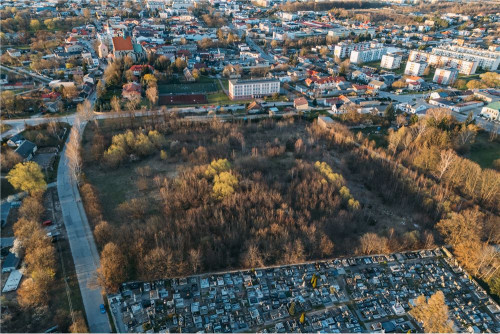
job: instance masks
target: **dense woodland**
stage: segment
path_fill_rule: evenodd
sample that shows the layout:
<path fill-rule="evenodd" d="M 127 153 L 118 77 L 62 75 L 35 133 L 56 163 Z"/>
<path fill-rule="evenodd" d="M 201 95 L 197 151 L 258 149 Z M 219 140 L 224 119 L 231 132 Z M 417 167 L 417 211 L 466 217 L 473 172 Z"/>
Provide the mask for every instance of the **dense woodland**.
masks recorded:
<path fill-rule="evenodd" d="M 266 119 L 253 124 L 222 122 L 193 123 L 170 116 L 89 124 L 85 134 L 83 148 L 85 183 L 82 187 L 82 193 L 97 241 L 103 251 L 102 281 L 111 292 L 125 279 L 152 279 L 204 271 L 300 262 L 340 255 L 367 254 L 431 247 L 448 240 L 449 230 L 469 212 L 479 212 L 475 204 L 491 208 L 493 199 L 465 198 L 430 172 L 423 172 L 413 165 L 405 166 L 389 150 L 377 149 L 360 134 L 355 135 L 339 123 L 327 132 L 316 124 L 293 118 L 280 120 Z M 480 225 L 474 235 L 481 259 L 470 260 L 470 267 L 482 273 L 485 280 L 491 281 L 497 274 L 491 269 L 498 259 L 489 245 L 498 240 L 498 216 L 485 212 L 476 223 Z M 130 183 L 125 200 L 109 208 L 111 190 L 100 184 L 96 176 L 112 177 L 132 168 L 136 176 L 121 176 L 123 181 Z M 394 216 L 386 221 L 375 212 L 397 210 L 405 211 L 411 224 L 401 224 Z M 451 219 L 451 224 L 441 223 L 438 234 L 434 224 L 442 219 Z"/>

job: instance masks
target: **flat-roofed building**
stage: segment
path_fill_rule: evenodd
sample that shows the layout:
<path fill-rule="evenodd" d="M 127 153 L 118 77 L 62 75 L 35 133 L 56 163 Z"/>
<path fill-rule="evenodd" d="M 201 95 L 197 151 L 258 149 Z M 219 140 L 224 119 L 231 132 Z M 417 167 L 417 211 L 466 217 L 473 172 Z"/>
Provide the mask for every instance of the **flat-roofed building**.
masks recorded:
<path fill-rule="evenodd" d="M 478 62 L 456 58 L 448 56 L 425 52 L 423 51 L 416 51 L 414 50 L 410 52 L 409 61 L 425 61 L 429 63 L 429 65 L 436 67 L 449 67 L 458 69 L 460 73 L 467 75 L 474 74 L 478 66 Z"/>
<path fill-rule="evenodd" d="M 496 51 L 492 51 L 484 49 L 467 47 L 456 45 L 441 47 L 436 47 L 432 49 L 432 53 L 438 55 L 456 58 L 463 60 L 477 62 L 477 66 L 483 69 L 493 71 L 497 70 L 500 63 L 500 52 Z"/>
<path fill-rule="evenodd" d="M 276 79 L 272 79 L 242 80 L 237 79 L 235 80 L 229 80 L 229 96 L 232 100 L 241 99 L 248 99 L 261 97 L 265 96 L 269 96 L 275 93 L 280 93 L 280 81 Z"/>
<path fill-rule="evenodd" d="M 424 74 L 425 70 L 427 67 L 427 63 L 424 61 L 408 61 L 405 68 L 405 75 L 416 76 L 421 76 Z"/>
<path fill-rule="evenodd" d="M 387 48 L 385 47 L 375 47 L 377 48 L 373 48 L 365 50 L 355 50 L 351 52 L 350 58 L 350 62 L 356 64 L 360 64 L 362 63 L 376 61 L 381 59 L 383 55 L 387 54 Z"/>
<path fill-rule="evenodd" d="M 444 85 L 452 85 L 456 80 L 458 76 L 458 70 L 453 68 L 437 68 L 435 72 L 433 79 L 433 82 Z"/>
<path fill-rule="evenodd" d="M 402 57 L 401 55 L 393 54 L 386 54 L 382 56 L 381 65 L 379 65 L 383 68 L 388 69 L 397 69 L 401 66 Z"/>

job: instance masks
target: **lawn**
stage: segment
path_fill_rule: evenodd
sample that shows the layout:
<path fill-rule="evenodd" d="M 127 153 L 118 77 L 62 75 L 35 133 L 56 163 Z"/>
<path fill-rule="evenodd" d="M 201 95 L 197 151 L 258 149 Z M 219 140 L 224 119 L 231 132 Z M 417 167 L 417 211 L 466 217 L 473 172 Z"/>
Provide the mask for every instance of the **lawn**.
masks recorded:
<path fill-rule="evenodd" d="M 164 84 L 158 86 L 159 94 L 183 94 L 208 93 L 218 91 L 218 86 L 213 80 L 210 82 L 182 83 L 178 84 Z"/>
<path fill-rule="evenodd" d="M 207 95 L 208 103 L 215 104 L 226 104 L 233 103 L 233 102 L 224 92 L 220 92 L 219 90 L 219 92 L 208 94 Z"/>
<path fill-rule="evenodd" d="M 500 158 L 500 138 L 493 141 L 489 141 L 489 133 L 482 131 L 477 135 L 475 142 L 472 145 L 470 151 L 464 156 L 477 163 L 483 168 L 493 168 L 493 161 Z"/>

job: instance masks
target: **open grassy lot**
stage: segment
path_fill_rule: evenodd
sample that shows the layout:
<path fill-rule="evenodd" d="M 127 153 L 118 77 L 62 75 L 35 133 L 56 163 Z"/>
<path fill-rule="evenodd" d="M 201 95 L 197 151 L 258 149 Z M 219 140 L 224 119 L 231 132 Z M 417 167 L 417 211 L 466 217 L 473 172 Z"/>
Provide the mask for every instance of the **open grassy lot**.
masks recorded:
<path fill-rule="evenodd" d="M 489 132 L 482 131 L 478 133 L 474 143 L 471 146 L 470 151 L 466 155 L 467 158 L 479 164 L 483 168 L 493 168 L 493 161 L 500 158 L 500 139 L 498 138 L 492 141 L 489 140 Z"/>

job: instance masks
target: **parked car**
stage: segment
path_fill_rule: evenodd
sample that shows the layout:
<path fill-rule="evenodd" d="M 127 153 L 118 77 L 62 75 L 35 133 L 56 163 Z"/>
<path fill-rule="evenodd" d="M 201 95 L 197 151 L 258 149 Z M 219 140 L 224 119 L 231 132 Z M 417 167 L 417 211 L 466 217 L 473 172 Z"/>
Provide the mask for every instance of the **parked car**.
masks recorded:
<path fill-rule="evenodd" d="M 42 226 L 48 226 L 52 225 L 52 221 L 50 220 L 46 220 L 42 222 Z"/>
<path fill-rule="evenodd" d="M 104 304 L 100 304 L 100 312 L 103 314 L 107 313 L 106 312 Z"/>

